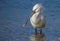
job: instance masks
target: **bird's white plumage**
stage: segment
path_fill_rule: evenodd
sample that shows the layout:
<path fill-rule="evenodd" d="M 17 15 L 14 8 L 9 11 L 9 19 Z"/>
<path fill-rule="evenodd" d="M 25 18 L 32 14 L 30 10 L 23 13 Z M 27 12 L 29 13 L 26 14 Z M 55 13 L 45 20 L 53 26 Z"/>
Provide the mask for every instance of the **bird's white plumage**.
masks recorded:
<path fill-rule="evenodd" d="M 44 7 L 40 4 L 35 4 L 37 5 L 33 6 L 33 10 L 35 10 L 36 8 L 40 8 Z"/>
<path fill-rule="evenodd" d="M 38 12 L 41 13 L 42 13 L 43 9 L 43 8 L 42 4 L 35 4 L 37 5 L 33 6 L 33 11 L 37 12 L 38 14 Z"/>
<path fill-rule="evenodd" d="M 30 21 L 33 27 L 36 28 L 43 28 L 45 25 L 45 18 L 42 14 L 43 9 L 42 11 L 43 6 L 40 4 L 36 4 L 33 8 L 34 13 L 35 12 L 30 19 Z"/>

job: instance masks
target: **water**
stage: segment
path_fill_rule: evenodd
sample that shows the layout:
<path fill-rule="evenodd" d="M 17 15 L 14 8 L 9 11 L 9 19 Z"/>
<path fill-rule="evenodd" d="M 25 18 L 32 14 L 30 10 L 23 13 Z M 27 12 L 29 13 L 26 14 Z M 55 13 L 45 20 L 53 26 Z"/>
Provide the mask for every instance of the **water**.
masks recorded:
<path fill-rule="evenodd" d="M 0 0 L 0 41 L 43 41 L 41 40 L 46 41 L 60 41 L 60 0 Z M 41 3 L 45 8 L 44 12 L 44 16 L 46 16 L 46 25 L 44 29 L 43 30 L 43 34 L 39 35 L 40 34 L 36 35 L 34 33 L 34 27 L 33 29 L 31 25 L 30 22 L 27 24 L 26 28 L 24 28 L 21 26 L 24 21 L 26 21 L 26 20 L 28 17 L 29 16 L 32 14 L 32 7 L 37 3 Z"/>

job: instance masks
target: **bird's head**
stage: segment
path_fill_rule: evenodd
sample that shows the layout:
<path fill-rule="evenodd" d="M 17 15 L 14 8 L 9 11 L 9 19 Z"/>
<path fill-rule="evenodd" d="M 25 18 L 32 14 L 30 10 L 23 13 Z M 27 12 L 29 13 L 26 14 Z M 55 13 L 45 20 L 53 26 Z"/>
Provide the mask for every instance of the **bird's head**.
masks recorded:
<path fill-rule="evenodd" d="M 43 9 L 43 6 L 41 4 L 38 4 L 34 5 L 32 12 L 33 10 L 33 14 L 35 13 L 39 13 L 37 12 L 42 13 Z"/>

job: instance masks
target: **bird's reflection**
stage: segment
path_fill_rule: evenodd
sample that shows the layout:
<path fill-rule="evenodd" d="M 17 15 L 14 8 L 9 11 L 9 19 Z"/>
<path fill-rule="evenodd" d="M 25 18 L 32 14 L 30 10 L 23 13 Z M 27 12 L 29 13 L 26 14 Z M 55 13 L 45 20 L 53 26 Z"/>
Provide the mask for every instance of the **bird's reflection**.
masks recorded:
<path fill-rule="evenodd" d="M 44 33 L 40 34 L 35 35 L 37 34 L 35 34 L 30 37 L 30 40 L 33 41 L 46 41 L 46 37 Z"/>

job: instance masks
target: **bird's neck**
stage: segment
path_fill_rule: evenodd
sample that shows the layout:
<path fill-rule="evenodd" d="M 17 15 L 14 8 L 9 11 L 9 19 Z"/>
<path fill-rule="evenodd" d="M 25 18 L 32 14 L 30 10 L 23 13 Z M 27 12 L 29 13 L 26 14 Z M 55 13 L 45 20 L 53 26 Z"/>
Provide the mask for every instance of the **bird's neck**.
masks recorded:
<path fill-rule="evenodd" d="M 39 16 L 42 15 L 40 12 L 36 12 L 38 13 L 34 13 L 38 16 L 39 14 Z"/>

